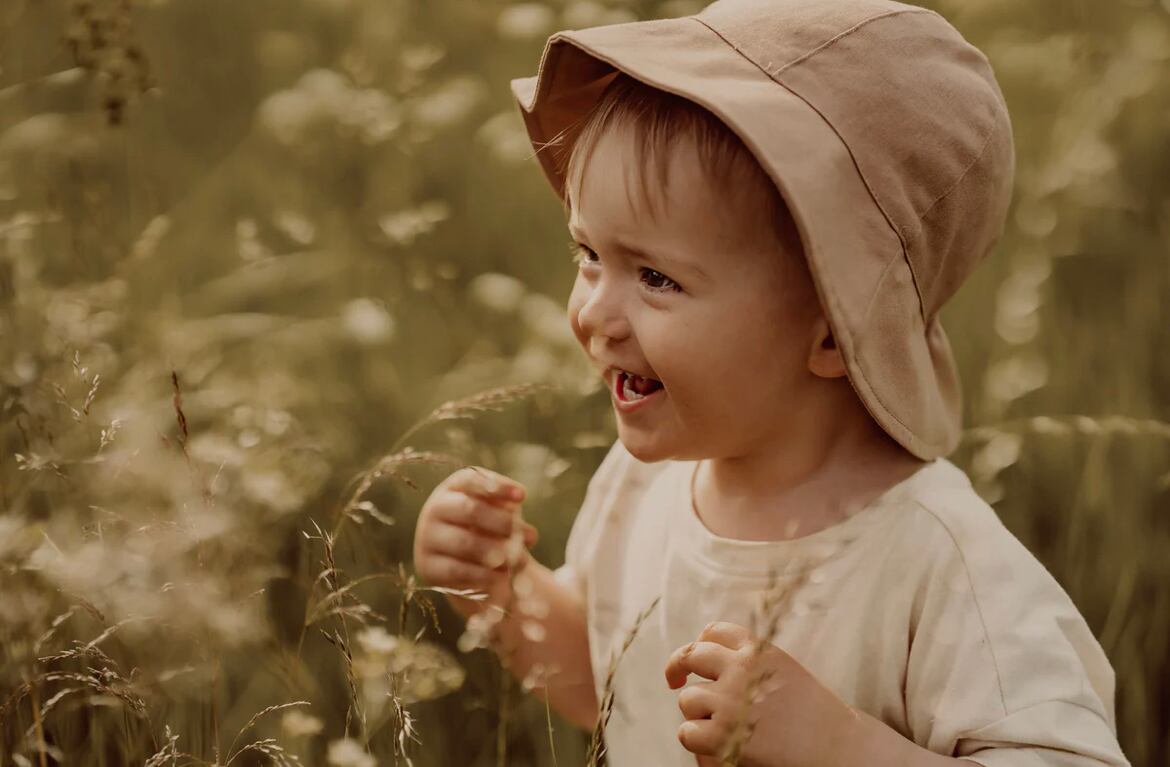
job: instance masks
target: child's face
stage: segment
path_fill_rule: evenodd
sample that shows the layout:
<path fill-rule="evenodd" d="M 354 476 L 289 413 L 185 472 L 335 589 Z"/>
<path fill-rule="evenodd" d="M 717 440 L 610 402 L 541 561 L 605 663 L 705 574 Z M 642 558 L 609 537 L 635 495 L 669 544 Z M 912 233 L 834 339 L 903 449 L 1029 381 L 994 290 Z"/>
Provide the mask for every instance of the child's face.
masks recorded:
<path fill-rule="evenodd" d="M 638 208 L 634 184 L 627 190 L 625 179 L 640 171 L 633 152 L 633 129 L 618 125 L 601 136 L 587 165 L 578 201 L 570 191 L 570 234 L 581 245 L 579 271 L 566 308 L 573 332 L 608 383 L 613 398 L 616 367 L 658 379 L 665 387 L 631 413 L 616 407 L 620 440 L 631 453 L 644 462 L 738 455 L 788 441 L 810 425 L 803 405 L 817 377 L 810 368 L 810 352 L 824 323 L 810 276 L 781 266 L 783 257 L 802 256 L 777 252 L 780 246 L 766 223 L 763 203 L 741 189 L 726 193 L 708 182 L 691 139 L 682 139 L 670 154 L 668 182 L 658 200 L 659 219 Z M 646 251 L 649 257 L 630 252 L 627 247 Z"/>

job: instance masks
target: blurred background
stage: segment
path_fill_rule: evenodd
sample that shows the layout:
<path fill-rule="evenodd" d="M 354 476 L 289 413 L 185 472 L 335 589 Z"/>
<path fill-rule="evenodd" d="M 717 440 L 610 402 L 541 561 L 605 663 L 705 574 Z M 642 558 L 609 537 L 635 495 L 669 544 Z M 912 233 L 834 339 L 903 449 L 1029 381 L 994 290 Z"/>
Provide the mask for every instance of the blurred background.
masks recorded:
<path fill-rule="evenodd" d="M 528 485 L 525 516 L 542 530 L 536 556 L 556 566 L 589 478 L 616 435 L 611 406 L 570 332 L 563 308 L 574 276 L 561 207 L 536 165 L 507 81 L 534 74 L 546 37 L 555 30 L 695 13 L 703 3 L 456 0 L 2 0 L 0 17 L 0 765 L 183 763 L 386 765 L 583 765 L 586 738 L 505 677 L 434 592 L 419 591 L 408 573 L 413 522 L 430 489 L 462 462 L 492 467 Z M 961 366 L 968 431 L 952 459 L 1072 596 L 1116 668 L 1118 735 L 1133 765 L 1170 765 L 1170 239 L 1170 2 L 1166 0 L 932 0 L 933 6 L 990 57 L 1012 112 L 1019 164 L 1014 201 L 1003 242 L 942 313 Z"/>

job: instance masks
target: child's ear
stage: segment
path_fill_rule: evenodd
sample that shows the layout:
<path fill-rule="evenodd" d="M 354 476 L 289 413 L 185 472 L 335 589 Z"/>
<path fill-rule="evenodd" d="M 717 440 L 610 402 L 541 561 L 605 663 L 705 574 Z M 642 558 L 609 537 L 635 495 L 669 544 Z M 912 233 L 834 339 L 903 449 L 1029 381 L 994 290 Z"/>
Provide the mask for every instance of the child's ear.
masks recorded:
<path fill-rule="evenodd" d="M 816 375 L 825 378 L 837 378 L 846 375 L 845 365 L 826 320 L 823 315 L 817 318 L 814 324 L 812 337 L 813 341 L 810 352 L 808 364 L 810 371 Z"/>

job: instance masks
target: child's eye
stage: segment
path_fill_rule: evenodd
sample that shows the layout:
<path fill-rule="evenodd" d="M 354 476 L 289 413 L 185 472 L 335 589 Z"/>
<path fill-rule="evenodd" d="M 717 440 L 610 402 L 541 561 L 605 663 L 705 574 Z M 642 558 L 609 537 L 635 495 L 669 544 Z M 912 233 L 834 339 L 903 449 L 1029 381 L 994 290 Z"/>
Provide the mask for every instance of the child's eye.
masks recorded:
<path fill-rule="evenodd" d="M 572 255 L 571 261 L 579 265 L 583 262 L 590 263 L 594 262 L 585 260 L 585 255 L 597 255 L 587 247 L 571 239 L 568 244 L 570 252 Z"/>
<path fill-rule="evenodd" d="M 675 282 L 668 277 L 657 271 L 647 268 L 643 268 L 643 274 L 650 276 L 662 279 L 657 285 L 646 283 L 652 289 L 662 291 L 673 291 L 677 292 L 681 291 L 681 287 Z M 658 282 L 657 278 L 655 281 Z"/>
<path fill-rule="evenodd" d="M 681 286 L 670 278 L 658 271 L 643 267 L 640 272 L 651 281 L 643 281 L 650 290 L 658 292 L 681 292 Z M 590 264 L 597 263 L 596 258 L 597 254 L 585 245 L 570 240 L 569 246 L 573 262 L 579 264 L 586 263 Z"/>

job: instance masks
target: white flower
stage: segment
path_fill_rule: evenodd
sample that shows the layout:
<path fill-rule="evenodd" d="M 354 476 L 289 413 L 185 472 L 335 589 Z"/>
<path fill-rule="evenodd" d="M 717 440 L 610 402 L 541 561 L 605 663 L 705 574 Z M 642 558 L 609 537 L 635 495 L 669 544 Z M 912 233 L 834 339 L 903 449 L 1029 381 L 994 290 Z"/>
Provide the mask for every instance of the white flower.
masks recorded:
<path fill-rule="evenodd" d="M 327 756 L 329 764 L 335 767 L 377 767 L 377 763 L 373 756 L 367 753 L 359 742 L 350 738 L 343 738 L 330 742 Z"/>
<path fill-rule="evenodd" d="M 254 469 L 241 473 L 241 482 L 245 496 L 254 502 L 263 504 L 279 513 L 289 513 L 299 508 L 304 501 L 302 495 L 283 472 L 276 470 Z"/>
<path fill-rule="evenodd" d="M 505 111 L 496 114 L 485 121 L 476 132 L 475 140 L 486 145 L 488 150 L 501 162 L 510 163 L 526 162 L 533 156 L 534 151 L 521 118 L 512 112 Z"/>
<path fill-rule="evenodd" d="M 401 115 L 395 102 L 387 93 L 372 87 L 351 92 L 345 109 L 339 113 L 338 118 L 343 126 L 357 130 L 363 142 L 370 144 L 377 144 L 391 137 L 401 124 Z"/>
<path fill-rule="evenodd" d="M 310 219 L 294 211 L 279 211 L 274 218 L 275 225 L 288 236 L 300 245 L 310 245 L 314 240 L 316 228 Z"/>
<path fill-rule="evenodd" d="M 418 43 L 420 44 L 409 45 L 402 49 L 400 56 L 401 62 L 405 68 L 416 72 L 428 69 L 440 61 L 446 54 L 446 50 L 442 46 L 432 43 Z"/>
<path fill-rule="evenodd" d="M 154 217 L 142 231 L 132 247 L 131 254 L 133 259 L 140 260 L 153 256 L 160 241 L 171 228 L 171 218 L 165 214 L 161 214 Z"/>
<path fill-rule="evenodd" d="M 324 107 L 327 111 L 336 115 L 347 99 L 352 89 L 349 80 L 343 75 L 333 70 L 324 68 L 317 68 L 305 73 L 297 82 L 296 87 L 298 92 L 305 94 Z"/>
<path fill-rule="evenodd" d="M 322 115 L 322 111 L 310 95 L 294 90 L 283 90 L 272 94 L 265 99 L 258 108 L 257 119 L 259 125 L 279 143 L 286 146 L 292 146 L 300 141 L 306 129 Z"/>
<path fill-rule="evenodd" d="M 562 19 L 565 26 L 574 29 L 580 29 L 600 25 L 600 21 L 606 10 L 604 6 L 592 0 L 579 0 L 568 5 L 563 12 Z"/>
<path fill-rule="evenodd" d="M 323 729 L 323 723 L 318 719 L 297 709 L 292 709 L 285 712 L 282 718 L 281 724 L 283 732 L 290 737 L 310 736 L 320 733 Z"/>
<path fill-rule="evenodd" d="M 358 635 L 358 640 L 365 652 L 373 654 L 393 654 L 399 646 L 399 637 L 388 633 L 383 626 L 373 626 L 365 629 Z"/>
<path fill-rule="evenodd" d="M 563 372 L 563 361 L 546 346 L 533 342 L 526 345 L 516 353 L 511 362 L 512 374 L 516 379 L 535 381 L 551 381 Z M 601 378 L 595 374 L 593 378 Z"/>
<path fill-rule="evenodd" d="M 395 326 L 394 320 L 382 305 L 369 298 L 360 298 L 350 301 L 343 309 L 343 324 L 347 333 L 358 342 L 368 345 L 372 345 L 386 342 L 394 336 Z"/>
<path fill-rule="evenodd" d="M 255 220 L 250 218 L 238 219 L 236 226 L 236 234 L 237 250 L 242 260 L 249 261 L 255 261 L 271 255 L 270 251 L 260 238 L 259 226 Z"/>
<path fill-rule="evenodd" d="M 508 6 L 502 11 L 497 19 L 497 30 L 501 37 L 515 39 L 529 39 L 543 37 L 555 23 L 555 17 L 553 11 L 542 3 L 525 2 Z"/>
<path fill-rule="evenodd" d="M 1016 462 L 1020 456 L 1022 439 L 1019 435 L 1007 432 L 1001 432 L 994 437 L 976 453 L 972 460 L 972 472 L 980 478 L 986 480 L 992 479 L 1002 471 Z"/>
<path fill-rule="evenodd" d="M 384 215 L 379 220 L 379 226 L 388 239 L 399 245 L 409 245 L 419 236 L 432 230 L 436 224 L 448 218 L 450 213 L 449 206 L 441 200 L 430 200 L 412 209 L 408 209 Z"/>
<path fill-rule="evenodd" d="M 473 615 L 467 620 L 464 632 L 457 642 L 457 648 L 462 652 L 469 652 L 475 649 L 490 647 L 490 638 L 496 626 L 503 616 L 495 611 L 482 611 Z"/>
<path fill-rule="evenodd" d="M 520 314 L 528 328 L 544 341 L 553 344 L 575 347 L 577 343 L 566 317 L 564 306 L 545 295 L 533 292 L 527 294 L 523 299 L 520 306 Z"/>
<path fill-rule="evenodd" d="M 502 313 L 510 313 L 516 311 L 521 301 L 527 292 L 527 288 L 523 282 L 514 277 L 498 273 L 488 272 L 475 276 L 468 287 L 472 298 L 482 305 L 492 310 Z"/>
<path fill-rule="evenodd" d="M 413 102 L 413 117 L 424 129 L 446 127 L 457 123 L 467 117 L 478 104 L 487 94 L 486 86 L 477 78 L 470 76 L 459 76 L 448 81 L 435 89 L 428 95 Z"/>

